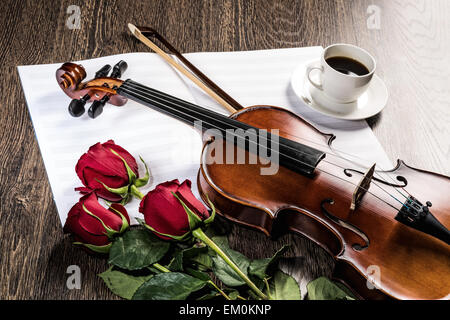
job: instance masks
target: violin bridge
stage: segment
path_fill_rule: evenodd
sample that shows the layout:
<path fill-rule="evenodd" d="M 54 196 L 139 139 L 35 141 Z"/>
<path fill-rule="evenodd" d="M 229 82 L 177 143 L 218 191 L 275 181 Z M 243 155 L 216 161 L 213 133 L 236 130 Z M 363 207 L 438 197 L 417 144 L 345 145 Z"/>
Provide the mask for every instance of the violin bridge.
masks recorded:
<path fill-rule="evenodd" d="M 350 207 L 351 212 L 352 211 L 356 211 L 355 210 L 361 201 L 363 196 L 368 190 L 370 186 L 373 175 L 375 170 L 376 164 L 374 163 L 367 171 L 363 176 L 357 186 L 352 196 L 352 201 Z"/>

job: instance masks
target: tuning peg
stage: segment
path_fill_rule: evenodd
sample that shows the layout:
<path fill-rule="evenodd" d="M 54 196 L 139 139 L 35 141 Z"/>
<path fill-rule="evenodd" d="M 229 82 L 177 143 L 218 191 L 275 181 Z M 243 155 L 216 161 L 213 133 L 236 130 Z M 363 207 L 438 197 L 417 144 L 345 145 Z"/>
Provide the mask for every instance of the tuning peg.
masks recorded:
<path fill-rule="evenodd" d="M 110 77 L 113 78 L 120 78 L 122 75 L 126 70 L 128 66 L 126 62 L 122 60 L 120 60 L 115 66 L 114 64 L 113 70 Z"/>
<path fill-rule="evenodd" d="M 85 107 L 84 107 L 86 103 L 90 98 L 90 96 L 91 95 L 87 94 L 80 99 L 73 99 L 70 103 L 68 109 L 71 116 L 76 117 L 80 117 L 85 111 Z"/>
<path fill-rule="evenodd" d="M 109 96 L 105 95 L 101 100 L 98 100 L 94 101 L 88 110 L 88 114 L 90 118 L 94 119 L 100 115 L 103 112 L 103 108 L 108 100 L 109 100 Z"/>
<path fill-rule="evenodd" d="M 106 77 L 111 69 L 111 65 L 108 64 L 104 66 L 99 70 L 95 73 L 95 78 Z"/>

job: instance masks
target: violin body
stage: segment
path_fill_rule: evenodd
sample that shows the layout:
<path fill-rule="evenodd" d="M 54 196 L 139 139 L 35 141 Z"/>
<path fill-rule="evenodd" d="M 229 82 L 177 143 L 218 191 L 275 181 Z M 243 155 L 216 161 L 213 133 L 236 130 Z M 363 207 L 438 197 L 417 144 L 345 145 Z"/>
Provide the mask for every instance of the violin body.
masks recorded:
<path fill-rule="evenodd" d="M 302 175 L 280 166 L 275 175 L 260 175 L 260 164 L 218 164 L 208 160 L 212 153 L 209 141 L 205 142 L 198 178 L 199 191 L 204 201 L 209 198 L 214 204 L 218 213 L 235 222 L 259 230 L 269 236 L 276 236 L 288 232 L 298 233 L 310 239 L 322 247 L 336 259 L 334 278 L 342 281 L 355 291 L 359 297 L 373 299 L 391 298 L 400 299 L 450 299 L 450 246 L 436 238 L 407 226 L 395 220 L 398 211 L 388 204 L 396 204 L 389 194 L 395 194 L 406 183 L 408 192 L 418 199 L 432 202 L 432 214 L 445 226 L 450 225 L 450 213 L 448 199 L 450 192 L 450 179 L 445 176 L 412 168 L 399 161 L 396 168 L 388 172 L 393 178 L 381 184 L 385 192 L 373 184 L 356 209 L 350 210 L 352 195 L 361 178 L 360 174 L 342 169 L 351 167 L 351 163 L 341 157 L 333 156 L 332 141 L 335 137 L 331 134 L 324 134 L 298 116 L 284 109 L 268 106 L 252 106 L 235 113 L 230 117 L 258 128 L 269 129 L 279 129 L 279 136 L 303 143 L 312 147 L 322 146 L 332 164 L 324 161 L 319 163 L 312 178 Z M 376 289 L 369 289 L 367 278 L 373 283 Z"/>

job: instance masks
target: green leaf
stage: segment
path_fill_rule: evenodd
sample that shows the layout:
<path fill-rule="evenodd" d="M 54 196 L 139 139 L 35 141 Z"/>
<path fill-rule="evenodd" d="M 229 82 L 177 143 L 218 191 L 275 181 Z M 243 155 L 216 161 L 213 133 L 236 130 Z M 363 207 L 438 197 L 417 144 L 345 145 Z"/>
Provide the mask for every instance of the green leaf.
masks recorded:
<path fill-rule="evenodd" d="M 274 274 L 273 279 L 270 279 L 269 285 L 269 289 L 267 293 L 271 299 L 276 300 L 301 300 L 300 289 L 295 279 L 290 276 L 279 270 Z"/>
<path fill-rule="evenodd" d="M 144 276 L 133 276 L 116 270 L 112 270 L 112 267 L 106 271 L 98 275 L 105 283 L 110 290 L 115 294 L 125 299 L 131 299 L 138 288 L 152 277 L 152 275 Z"/>
<path fill-rule="evenodd" d="M 211 280 L 211 279 L 208 273 L 203 272 L 190 268 L 186 268 L 185 272 L 190 275 L 196 278 L 204 281 L 208 281 Z"/>
<path fill-rule="evenodd" d="M 333 282 L 347 294 L 346 300 L 355 300 L 357 299 L 354 295 L 352 291 L 344 284 L 339 282 Z"/>
<path fill-rule="evenodd" d="M 234 289 L 228 292 L 227 293 L 228 297 L 232 300 L 236 300 L 239 295 L 239 292 L 236 290 Z"/>
<path fill-rule="evenodd" d="M 147 165 L 141 156 L 139 156 L 140 159 L 143 164 L 144 164 L 146 172 L 145 171 L 145 176 L 137 179 L 135 180 L 134 185 L 139 188 L 145 186 L 148 182 L 150 177 L 149 170 Z"/>
<path fill-rule="evenodd" d="M 133 296 L 133 300 L 184 300 L 193 292 L 197 291 L 203 288 L 207 282 L 195 278 L 186 274 L 175 272 L 171 272 L 169 273 L 163 273 L 155 275 L 149 280 L 140 286 Z"/>
<path fill-rule="evenodd" d="M 110 250 L 109 259 L 109 263 L 123 269 L 132 270 L 141 269 L 159 261 L 166 253 L 169 249 L 170 243 L 158 239 L 145 230 L 141 229 L 134 229 L 125 232 L 123 236 L 117 239 L 113 244 Z"/>
<path fill-rule="evenodd" d="M 94 252 L 102 254 L 107 254 L 109 251 L 112 245 L 112 243 L 102 246 L 98 246 L 90 244 L 88 244 L 80 242 L 73 242 L 73 246 L 74 245 L 84 246 Z"/>
<path fill-rule="evenodd" d="M 213 242 L 215 242 L 222 250 L 227 249 L 231 250 L 229 247 L 228 239 L 226 235 L 211 235 L 213 236 L 209 236 Z M 210 248 L 208 248 L 209 251 L 211 255 L 214 255 L 216 253 Z"/>
<path fill-rule="evenodd" d="M 202 242 L 198 242 L 193 245 L 193 246 L 183 250 L 183 254 L 185 259 L 191 259 L 201 253 L 205 253 L 208 251 L 208 247 Z"/>
<path fill-rule="evenodd" d="M 196 244 L 192 247 L 175 252 L 174 257 L 171 261 L 169 265 L 169 269 L 172 271 L 181 271 L 185 270 L 183 265 L 198 255 L 202 253 L 206 253 L 209 249 L 203 244 Z"/>
<path fill-rule="evenodd" d="M 285 245 L 280 249 L 270 258 L 260 259 L 254 260 L 250 263 L 249 270 L 249 274 L 258 278 L 261 279 L 267 278 L 267 274 L 271 268 L 275 265 L 282 256 L 285 253 L 289 246 Z"/>
<path fill-rule="evenodd" d="M 180 251 L 175 251 L 175 254 L 174 252 L 173 257 L 167 267 L 172 271 L 183 271 L 183 254 L 182 250 L 178 250 Z"/>
<path fill-rule="evenodd" d="M 190 258 L 189 261 L 192 264 L 196 266 L 199 270 L 203 271 L 207 271 L 212 269 L 213 263 L 211 258 L 206 251 L 205 253 L 201 253 L 195 256 Z"/>
<path fill-rule="evenodd" d="M 325 277 L 320 277 L 310 282 L 307 286 L 308 298 L 310 300 L 355 300 L 351 295 L 329 279 Z"/>
<path fill-rule="evenodd" d="M 211 257 L 213 264 L 212 269 L 215 275 L 226 285 L 232 287 L 240 286 L 245 284 L 244 280 L 224 261 L 221 257 L 216 254 L 211 252 L 212 256 Z M 248 269 L 250 264 L 250 260 L 242 254 L 229 248 L 227 238 L 222 236 L 220 237 L 213 237 L 212 239 L 239 268 L 244 274 L 248 276 Z"/>

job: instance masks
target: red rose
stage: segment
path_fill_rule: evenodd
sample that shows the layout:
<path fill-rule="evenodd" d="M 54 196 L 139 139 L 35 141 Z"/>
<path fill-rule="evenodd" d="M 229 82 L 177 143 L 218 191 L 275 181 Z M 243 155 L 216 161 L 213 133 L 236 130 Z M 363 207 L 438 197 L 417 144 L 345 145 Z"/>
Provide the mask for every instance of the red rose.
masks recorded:
<path fill-rule="evenodd" d="M 207 208 L 197 199 L 194 196 L 191 190 L 191 181 L 185 180 L 181 185 L 177 179 L 159 184 L 154 190 L 152 190 L 141 200 L 139 211 L 143 213 L 146 226 L 162 239 L 182 239 L 194 229 L 203 223 L 210 223 L 214 217 L 209 215 Z"/>
<path fill-rule="evenodd" d="M 128 227 L 130 223 L 130 219 L 124 206 L 116 203 L 112 204 L 108 210 L 100 204 L 95 193 L 91 193 L 82 197 L 70 210 L 64 226 L 64 232 L 73 234 L 75 240 L 74 244 L 80 244 L 96 252 L 104 253 L 108 252 L 113 237 L 117 234 L 123 233 Z"/>
<path fill-rule="evenodd" d="M 85 187 L 76 188 L 75 190 L 85 193 L 93 191 L 100 197 L 110 201 L 120 201 L 128 196 L 130 185 L 134 184 L 139 187 L 146 184 L 148 180 L 148 172 L 145 178 L 138 179 L 138 166 L 134 157 L 127 151 L 120 146 L 115 144 L 112 139 L 102 144 L 98 143 L 90 147 L 87 153 L 83 154 L 77 163 L 75 170 Z"/>

